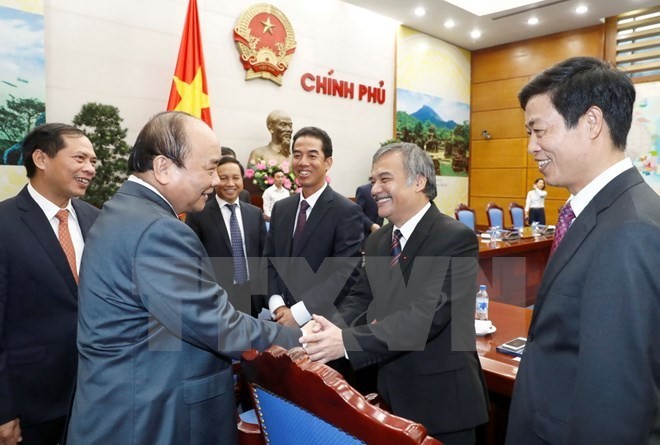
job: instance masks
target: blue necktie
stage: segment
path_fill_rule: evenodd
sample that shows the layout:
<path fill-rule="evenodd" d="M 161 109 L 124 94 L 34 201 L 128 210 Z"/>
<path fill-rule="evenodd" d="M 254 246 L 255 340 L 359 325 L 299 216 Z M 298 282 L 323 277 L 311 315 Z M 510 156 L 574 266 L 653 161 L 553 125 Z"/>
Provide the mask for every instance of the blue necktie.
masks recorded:
<path fill-rule="evenodd" d="M 236 214 L 236 208 L 237 204 L 227 204 L 227 206 L 231 212 L 230 221 L 230 232 L 234 269 L 234 281 L 238 284 L 244 284 L 247 280 L 247 267 L 241 233 Z"/>
<path fill-rule="evenodd" d="M 402 235 L 400 230 L 396 229 L 393 233 L 391 249 L 391 255 L 390 268 L 394 267 L 398 263 L 401 252 L 401 248 L 400 239 Z"/>

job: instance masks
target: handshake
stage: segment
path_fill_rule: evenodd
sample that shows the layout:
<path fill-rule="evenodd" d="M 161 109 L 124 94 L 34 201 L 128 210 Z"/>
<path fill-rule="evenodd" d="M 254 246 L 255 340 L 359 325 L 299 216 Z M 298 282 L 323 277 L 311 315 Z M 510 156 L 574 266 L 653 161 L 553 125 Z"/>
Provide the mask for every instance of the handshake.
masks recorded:
<path fill-rule="evenodd" d="M 303 335 L 299 340 L 303 348 L 312 361 L 318 361 L 323 363 L 343 357 L 346 355 L 341 329 L 322 316 L 318 315 L 313 315 L 313 319 L 302 326 Z"/>

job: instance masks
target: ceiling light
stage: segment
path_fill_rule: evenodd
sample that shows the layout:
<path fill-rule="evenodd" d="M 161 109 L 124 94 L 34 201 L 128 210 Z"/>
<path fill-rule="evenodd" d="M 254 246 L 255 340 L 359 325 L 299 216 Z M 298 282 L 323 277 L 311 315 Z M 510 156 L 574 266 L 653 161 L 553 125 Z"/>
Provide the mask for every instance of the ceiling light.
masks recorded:
<path fill-rule="evenodd" d="M 575 9 L 575 12 L 579 14 L 583 14 L 587 12 L 588 11 L 588 7 L 583 5 L 579 6 Z"/>
<path fill-rule="evenodd" d="M 527 23 L 530 25 L 535 25 L 539 23 L 539 19 L 536 17 L 532 17 L 528 19 Z"/>
<path fill-rule="evenodd" d="M 474 39 L 478 39 L 481 37 L 482 33 L 477 28 L 470 33 L 470 36 Z"/>
<path fill-rule="evenodd" d="M 449 19 L 445 21 L 444 26 L 447 28 L 453 28 L 455 26 L 455 22 L 451 19 Z"/>
<path fill-rule="evenodd" d="M 426 14 L 426 10 L 422 7 L 417 7 L 416 9 L 415 7 L 414 13 L 417 17 L 421 17 L 425 15 Z"/>

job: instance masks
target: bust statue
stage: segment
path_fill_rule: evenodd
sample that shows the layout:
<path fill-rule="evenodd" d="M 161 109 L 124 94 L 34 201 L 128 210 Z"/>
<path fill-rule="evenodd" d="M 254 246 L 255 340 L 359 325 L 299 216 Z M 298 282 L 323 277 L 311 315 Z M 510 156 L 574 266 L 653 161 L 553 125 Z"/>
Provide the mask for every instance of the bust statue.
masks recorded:
<path fill-rule="evenodd" d="M 258 160 L 262 160 L 267 162 L 274 159 L 279 164 L 283 161 L 288 160 L 291 154 L 290 149 L 292 130 L 292 121 L 290 116 L 285 112 L 281 110 L 273 110 L 268 116 L 266 121 L 268 130 L 271 134 L 271 141 L 266 145 L 254 149 L 250 153 L 247 164 L 247 168 L 252 168 Z"/>

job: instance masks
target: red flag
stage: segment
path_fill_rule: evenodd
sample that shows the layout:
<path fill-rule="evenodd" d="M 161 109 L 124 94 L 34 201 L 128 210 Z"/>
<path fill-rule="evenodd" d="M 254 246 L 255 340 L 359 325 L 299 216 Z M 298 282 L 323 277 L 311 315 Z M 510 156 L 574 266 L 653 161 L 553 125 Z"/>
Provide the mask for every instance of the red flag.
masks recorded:
<path fill-rule="evenodd" d="M 172 85 L 168 102 L 167 110 L 184 111 L 205 121 L 208 125 L 212 127 L 209 98 L 205 72 L 201 38 L 196 0 L 190 0 L 189 4 Z"/>

